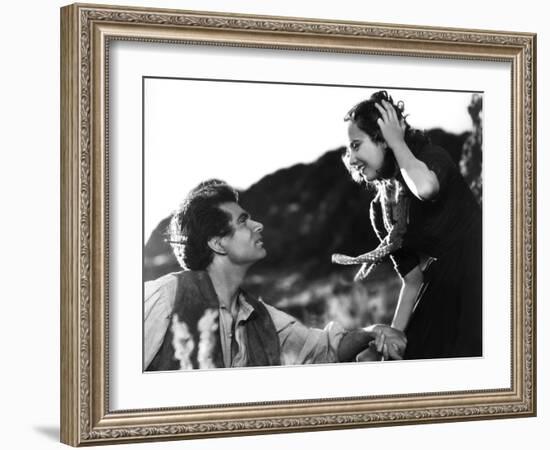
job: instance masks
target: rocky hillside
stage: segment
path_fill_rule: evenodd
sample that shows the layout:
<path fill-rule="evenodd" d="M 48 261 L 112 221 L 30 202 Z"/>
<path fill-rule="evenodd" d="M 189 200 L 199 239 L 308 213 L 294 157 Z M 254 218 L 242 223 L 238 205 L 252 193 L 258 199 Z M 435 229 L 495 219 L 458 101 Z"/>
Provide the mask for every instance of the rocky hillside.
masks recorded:
<path fill-rule="evenodd" d="M 293 314 L 310 325 L 323 326 L 328 320 L 336 318 L 348 326 L 355 326 L 391 318 L 399 285 L 389 264 L 380 265 L 369 280 L 361 284 L 350 282 L 357 268 L 337 266 L 331 263 L 331 254 L 336 253 L 354 254 L 374 248 L 378 242 L 370 226 L 368 206 L 373 194 L 351 180 L 340 159 L 343 148 L 329 151 L 310 164 L 299 164 L 279 170 L 264 177 L 240 195 L 241 204 L 258 220 L 264 224 L 264 241 L 269 256 L 252 268 L 246 282 L 248 289 Z M 144 268 L 145 280 L 153 279 L 167 272 L 180 270 L 163 236 L 169 217 L 159 223 L 145 247 Z M 429 133 L 432 141 L 447 149 L 458 165 L 464 143 L 470 134 L 455 135 L 432 129 Z"/>

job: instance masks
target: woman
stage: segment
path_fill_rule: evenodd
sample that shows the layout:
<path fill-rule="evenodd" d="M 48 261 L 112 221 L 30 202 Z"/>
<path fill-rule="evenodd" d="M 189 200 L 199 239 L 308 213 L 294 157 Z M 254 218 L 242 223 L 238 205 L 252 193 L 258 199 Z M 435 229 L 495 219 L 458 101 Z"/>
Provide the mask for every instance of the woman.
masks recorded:
<path fill-rule="evenodd" d="M 404 359 L 473 356 L 482 356 L 482 280 L 481 247 L 482 225 L 480 208 L 453 161 L 445 150 L 432 144 L 424 134 L 410 127 L 403 116 L 404 104 L 395 105 L 386 91 L 380 91 L 357 105 L 347 114 L 349 145 L 343 160 L 353 178 L 375 188 L 377 193 L 371 204 L 371 221 L 382 244 L 374 251 L 355 258 L 335 254 L 332 259 L 339 264 L 364 264 L 356 278 L 365 278 L 373 266 L 389 254 L 403 283 L 391 327 L 405 331 L 407 339 Z M 386 344 L 397 346 L 396 342 L 386 340 Z"/>

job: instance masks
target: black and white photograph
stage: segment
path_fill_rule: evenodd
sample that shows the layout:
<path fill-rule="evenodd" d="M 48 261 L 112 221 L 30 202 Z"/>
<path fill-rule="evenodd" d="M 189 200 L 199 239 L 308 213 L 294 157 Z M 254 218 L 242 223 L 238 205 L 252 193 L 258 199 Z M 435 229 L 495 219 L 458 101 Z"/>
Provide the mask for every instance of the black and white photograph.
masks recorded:
<path fill-rule="evenodd" d="M 336 85 L 292 82 L 144 76 L 142 81 L 143 155 L 143 366 L 144 372 L 320 364 L 324 363 L 381 364 L 388 361 L 483 357 L 483 263 L 482 259 L 483 157 L 483 91 L 432 89 L 397 86 Z"/>
<path fill-rule="evenodd" d="M 453 14 L 427 25 L 422 18 L 392 23 L 371 15 L 324 18 L 216 11 L 74 4 L 61 9 L 60 29 L 61 273 L 60 346 L 61 441 L 72 446 L 242 436 L 370 428 L 363 444 L 378 447 L 395 441 L 411 425 L 443 423 L 440 444 L 448 446 L 451 422 L 468 422 L 485 436 L 491 419 L 527 418 L 537 415 L 536 169 L 537 37 L 527 26 L 492 29 L 469 13 L 470 28 L 449 23 Z"/>

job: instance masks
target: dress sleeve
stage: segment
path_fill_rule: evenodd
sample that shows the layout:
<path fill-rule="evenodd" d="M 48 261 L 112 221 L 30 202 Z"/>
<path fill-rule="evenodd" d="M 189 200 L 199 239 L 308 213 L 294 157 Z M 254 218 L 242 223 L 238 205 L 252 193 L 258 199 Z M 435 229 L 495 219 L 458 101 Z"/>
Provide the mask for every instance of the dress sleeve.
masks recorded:
<path fill-rule="evenodd" d="M 281 365 L 298 365 L 305 364 L 337 362 L 337 350 L 341 340 L 345 333 L 344 327 L 335 322 L 330 322 L 324 329 L 310 328 L 305 326 L 296 319 L 288 314 L 269 305 L 264 303 L 274 323 L 279 339 L 281 351 Z"/>
<path fill-rule="evenodd" d="M 401 248 L 394 252 L 390 257 L 393 263 L 394 267 L 396 271 L 402 278 L 406 276 L 412 269 L 419 265 L 420 261 L 416 253 L 410 251 L 405 248 Z"/>
<path fill-rule="evenodd" d="M 458 168 L 447 151 L 441 147 L 435 146 L 428 146 L 421 151 L 417 156 L 418 159 L 424 162 L 429 169 L 435 173 L 439 183 L 439 193 L 435 199 L 439 198 L 446 190 L 450 180 L 458 175 L 459 175 Z"/>
<path fill-rule="evenodd" d="M 156 280 L 145 283 L 144 288 L 144 369 L 148 367 L 151 362 L 160 348 L 169 325 L 175 299 L 177 286 L 177 279 L 175 276 L 167 275 Z"/>

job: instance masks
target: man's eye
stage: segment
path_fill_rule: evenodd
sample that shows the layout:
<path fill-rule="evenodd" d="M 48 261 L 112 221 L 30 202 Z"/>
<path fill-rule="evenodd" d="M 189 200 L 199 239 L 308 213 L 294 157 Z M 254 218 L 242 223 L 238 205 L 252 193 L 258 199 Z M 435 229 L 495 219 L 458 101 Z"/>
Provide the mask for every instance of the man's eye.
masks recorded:
<path fill-rule="evenodd" d="M 356 150 L 357 150 L 359 146 L 357 142 L 353 142 L 350 144 L 350 148 L 355 151 Z"/>

